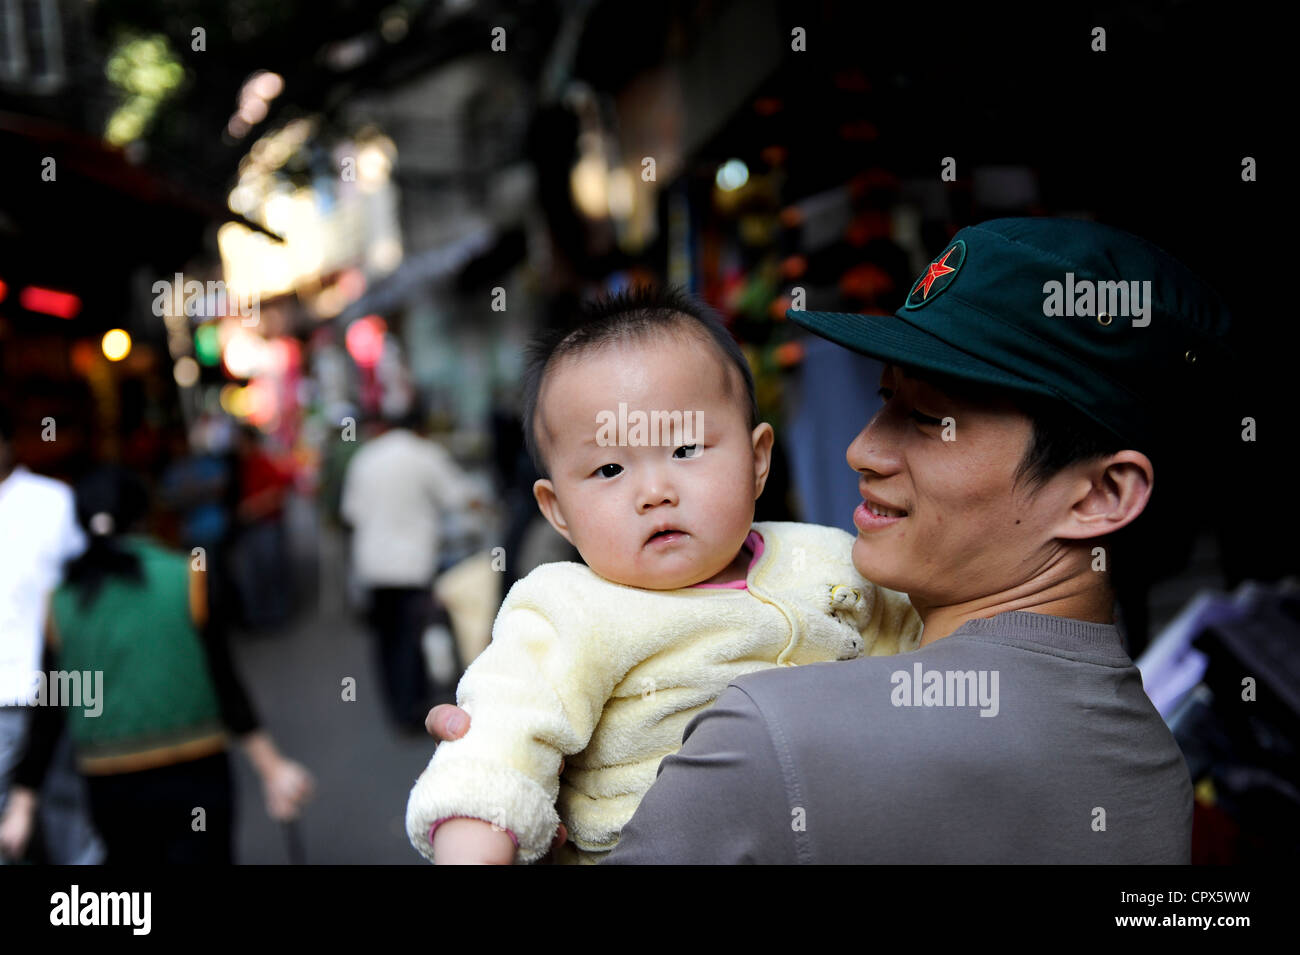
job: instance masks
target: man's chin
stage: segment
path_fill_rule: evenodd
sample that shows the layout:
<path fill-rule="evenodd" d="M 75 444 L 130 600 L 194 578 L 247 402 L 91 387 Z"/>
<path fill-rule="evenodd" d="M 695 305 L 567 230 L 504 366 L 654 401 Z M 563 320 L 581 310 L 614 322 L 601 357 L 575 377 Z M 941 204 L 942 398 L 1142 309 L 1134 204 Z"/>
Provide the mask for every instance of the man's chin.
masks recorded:
<path fill-rule="evenodd" d="M 852 549 L 852 561 L 856 570 L 866 579 L 872 583 L 893 590 L 905 592 L 906 581 L 900 576 L 896 574 L 878 545 L 866 541 L 859 537 L 854 543 Z"/>

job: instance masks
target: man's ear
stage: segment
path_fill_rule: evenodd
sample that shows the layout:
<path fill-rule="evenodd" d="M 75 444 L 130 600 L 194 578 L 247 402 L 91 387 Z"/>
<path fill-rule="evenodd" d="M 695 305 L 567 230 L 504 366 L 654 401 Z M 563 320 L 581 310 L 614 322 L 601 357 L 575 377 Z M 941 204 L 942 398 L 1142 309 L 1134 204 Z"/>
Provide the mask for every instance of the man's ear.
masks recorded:
<path fill-rule="evenodd" d="M 762 422 L 752 432 L 752 439 L 754 459 L 755 489 L 754 495 L 755 501 L 761 495 L 770 472 L 771 460 L 774 437 L 774 432 L 770 424 Z"/>
<path fill-rule="evenodd" d="M 1135 520 L 1147 506 L 1153 486 L 1153 467 L 1148 457 L 1140 452 L 1125 450 L 1083 464 L 1077 480 L 1077 488 L 1068 513 L 1055 530 L 1054 536 L 1065 539 L 1085 539 L 1104 536 L 1118 530 Z"/>
<path fill-rule="evenodd" d="M 538 479 L 533 486 L 534 495 L 542 514 L 556 531 L 572 544 L 573 541 L 562 513 L 559 506 L 552 482 L 548 479 Z"/>

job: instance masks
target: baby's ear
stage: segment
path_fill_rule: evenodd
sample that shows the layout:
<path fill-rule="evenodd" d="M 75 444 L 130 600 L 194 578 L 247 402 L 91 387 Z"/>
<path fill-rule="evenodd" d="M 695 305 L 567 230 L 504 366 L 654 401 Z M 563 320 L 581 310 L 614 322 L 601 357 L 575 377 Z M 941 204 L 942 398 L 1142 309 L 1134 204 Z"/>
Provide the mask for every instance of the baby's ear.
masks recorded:
<path fill-rule="evenodd" d="M 755 484 L 755 501 L 761 495 L 770 471 L 774 432 L 770 424 L 762 422 L 753 431 L 751 436 L 753 445 Z"/>
<path fill-rule="evenodd" d="M 533 488 L 535 498 L 542 514 L 556 531 L 562 535 L 569 543 L 573 543 L 565 520 L 559 506 L 552 482 L 548 479 L 539 479 L 534 483 Z"/>

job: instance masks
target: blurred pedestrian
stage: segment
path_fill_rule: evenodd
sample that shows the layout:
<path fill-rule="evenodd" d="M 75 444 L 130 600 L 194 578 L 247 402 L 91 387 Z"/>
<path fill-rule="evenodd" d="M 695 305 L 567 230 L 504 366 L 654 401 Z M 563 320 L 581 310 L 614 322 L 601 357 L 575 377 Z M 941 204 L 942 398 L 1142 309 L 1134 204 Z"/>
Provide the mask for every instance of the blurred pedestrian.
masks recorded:
<path fill-rule="evenodd" d="M 431 694 L 420 638 L 436 612 L 431 587 L 439 564 L 440 532 L 443 523 L 439 512 L 484 505 L 475 488 L 446 451 L 420 435 L 424 422 L 417 405 L 398 420 L 386 422 L 382 433 L 368 441 L 353 456 L 345 474 L 340 509 L 343 520 L 353 528 L 352 554 L 353 572 L 368 594 L 368 619 L 375 638 L 386 707 L 394 723 L 413 732 L 423 732 Z"/>
<path fill-rule="evenodd" d="M 0 814 L 10 798 L 11 776 L 26 745 L 35 699 L 36 673 L 43 668 L 42 641 L 49 593 L 59 582 L 64 561 L 82 552 L 87 544 L 76 522 L 72 491 L 62 482 L 34 474 L 17 461 L 14 446 L 15 429 L 7 408 L 0 403 L 0 685 Z M 97 864 L 103 858 L 103 846 L 92 828 L 84 786 L 73 765 L 69 747 L 63 745 L 52 753 L 42 814 L 45 858 L 55 864 Z"/>
<path fill-rule="evenodd" d="M 285 538 L 284 519 L 285 504 L 293 481 L 292 472 L 264 449 L 262 435 L 256 428 L 245 426 L 238 429 L 236 446 L 239 496 L 236 512 L 237 530 L 231 551 L 230 573 L 239 594 L 244 624 L 255 631 L 283 626 L 290 618 L 293 608 L 293 577 Z"/>
<path fill-rule="evenodd" d="M 235 457 L 209 445 L 211 429 L 200 424 L 191 429 L 187 440 L 183 433 L 177 435 L 170 463 L 161 476 L 158 489 L 161 501 L 176 519 L 175 539 L 182 551 L 191 552 L 196 547 L 202 548 L 206 559 L 210 595 L 213 601 L 238 598 L 229 574 L 230 562 L 229 546 L 233 533 L 239 488 L 234 471 Z"/>
<path fill-rule="evenodd" d="M 66 582 L 53 593 L 47 639 L 58 648 L 64 670 L 94 675 L 99 694 L 94 707 L 64 706 L 79 766 L 88 781 L 93 821 L 107 844 L 109 863 L 231 863 L 233 855 L 233 788 L 227 748 L 230 733 L 238 738 L 262 780 L 268 814 L 284 821 L 295 817 L 312 794 L 315 783 L 306 768 L 282 756 L 267 733 L 262 730 L 229 658 L 221 605 L 209 608 L 206 572 L 201 560 L 172 552 L 149 537 L 127 533 L 147 511 L 143 484 L 118 468 L 103 468 L 89 475 L 77 488 L 77 519 L 90 535 L 88 550 L 68 565 Z M 48 757 L 49 730 L 40 730 L 17 775 L 28 805 Z M 5 815 L 0 831 L 8 852 L 18 851 L 26 820 Z M 40 706 L 36 722 L 47 728 L 61 711 Z"/>

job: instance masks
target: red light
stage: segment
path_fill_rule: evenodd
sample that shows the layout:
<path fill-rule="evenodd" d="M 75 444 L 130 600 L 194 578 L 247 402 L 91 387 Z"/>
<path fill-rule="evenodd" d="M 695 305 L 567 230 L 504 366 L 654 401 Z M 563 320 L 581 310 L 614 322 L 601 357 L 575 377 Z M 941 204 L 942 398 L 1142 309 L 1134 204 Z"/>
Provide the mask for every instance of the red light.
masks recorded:
<path fill-rule="evenodd" d="M 34 286 L 23 288 L 20 299 L 22 307 L 30 311 L 51 315 L 64 319 L 72 319 L 80 312 L 82 303 L 78 296 L 72 294 Z"/>
<path fill-rule="evenodd" d="M 345 343 L 347 350 L 357 364 L 364 368 L 372 368 L 377 364 L 382 354 L 386 329 L 386 324 L 377 316 L 368 316 L 352 322 L 345 334 Z"/>
<path fill-rule="evenodd" d="M 2 280 L 0 280 L 0 301 L 2 301 L 6 298 L 7 294 L 7 284 Z"/>

